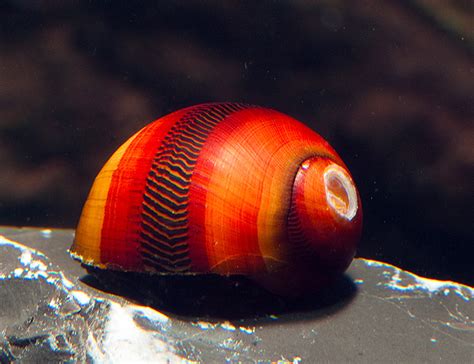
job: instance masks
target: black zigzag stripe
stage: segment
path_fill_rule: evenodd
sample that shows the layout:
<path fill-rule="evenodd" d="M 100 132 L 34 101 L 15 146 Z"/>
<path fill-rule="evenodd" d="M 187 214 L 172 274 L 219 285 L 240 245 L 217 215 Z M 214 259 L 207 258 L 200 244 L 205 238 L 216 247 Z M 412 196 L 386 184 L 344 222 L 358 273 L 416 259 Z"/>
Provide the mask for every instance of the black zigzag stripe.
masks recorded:
<path fill-rule="evenodd" d="M 141 253 L 144 264 L 155 271 L 176 272 L 184 272 L 189 271 L 191 264 L 188 245 L 188 229 L 187 210 L 189 198 L 189 186 L 192 174 L 199 154 L 207 138 L 217 124 L 231 114 L 249 106 L 241 104 L 226 103 L 205 105 L 194 108 L 176 122 L 164 139 L 157 151 L 147 178 L 143 199 L 140 239 Z"/>

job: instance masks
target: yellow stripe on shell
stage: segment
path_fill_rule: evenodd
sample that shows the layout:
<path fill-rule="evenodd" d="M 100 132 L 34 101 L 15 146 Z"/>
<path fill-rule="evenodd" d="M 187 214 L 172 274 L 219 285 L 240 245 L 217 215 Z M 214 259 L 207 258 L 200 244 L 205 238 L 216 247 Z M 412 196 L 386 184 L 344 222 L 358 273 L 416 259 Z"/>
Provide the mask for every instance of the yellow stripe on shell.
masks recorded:
<path fill-rule="evenodd" d="M 101 242 L 102 230 L 108 194 L 113 175 L 128 147 L 140 132 L 138 132 L 130 138 L 113 154 L 100 171 L 96 178 L 82 211 L 81 217 L 76 232 L 74 243 L 71 248 L 71 254 L 81 259 L 83 263 L 96 266 L 100 268 L 105 268 L 105 264 L 100 261 L 101 251 L 100 246 Z"/>

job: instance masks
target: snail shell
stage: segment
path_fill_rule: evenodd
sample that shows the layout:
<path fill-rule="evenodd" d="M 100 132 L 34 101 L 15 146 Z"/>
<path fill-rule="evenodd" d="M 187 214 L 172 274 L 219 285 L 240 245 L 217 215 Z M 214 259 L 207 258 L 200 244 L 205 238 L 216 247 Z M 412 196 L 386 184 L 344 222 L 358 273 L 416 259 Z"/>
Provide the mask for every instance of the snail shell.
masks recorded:
<path fill-rule="evenodd" d="M 297 295 L 316 290 L 344 271 L 352 261 L 361 232 L 362 218 L 360 198 L 352 178 L 343 161 L 324 139 L 303 124 L 288 116 L 270 109 L 234 103 L 212 103 L 185 108 L 158 119 L 137 132 L 116 151 L 102 169 L 96 178 L 82 212 L 70 254 L 85 265 L 104 269 L 139 272 L 184 274 L 213 273 L 224 275 L 246 275 L 276 293 Z"/>

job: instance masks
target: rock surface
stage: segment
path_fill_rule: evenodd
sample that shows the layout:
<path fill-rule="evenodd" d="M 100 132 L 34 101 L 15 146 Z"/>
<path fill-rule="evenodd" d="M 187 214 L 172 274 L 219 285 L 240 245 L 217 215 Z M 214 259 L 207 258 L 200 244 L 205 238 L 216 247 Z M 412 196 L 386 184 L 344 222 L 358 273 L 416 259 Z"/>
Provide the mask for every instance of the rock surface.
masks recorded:
<path fill-rule="evenodd" d="M 320 361 L 325 362 L 472 362 L 474 358 L 474 288 L 455 283 L 426 279 L 381 262 L 356 258 L 343 280 L 319 297 L 300 302 L 289 302 L 272 297 L 245 282 L 222 289 L 215 287 L 207 292 L 201 280 L 201 297 L 184 285 L 185 294 L 177 293 L 176 282 L 164 283 L 151 293 L 136 282 L 130 291 L 143 291 L 117 296 L 118 289 L 106 289 L 89 276 L 79 265 L 68 257 L 67 251 L 74 234 L 72 230 L 28 229 L 0 227 L 0 362 L 106 362 L 273 362 L 292 363 Z M 169 303 L 173 294 L 185 301 L 174 307 Z M 213 309 L 211 299 L 220 307 L 226 301 L 230 311 Z M 244 292 L 248 297 L 239 297 Z M 188 291 L 190 299 L 185 299 Z"/>

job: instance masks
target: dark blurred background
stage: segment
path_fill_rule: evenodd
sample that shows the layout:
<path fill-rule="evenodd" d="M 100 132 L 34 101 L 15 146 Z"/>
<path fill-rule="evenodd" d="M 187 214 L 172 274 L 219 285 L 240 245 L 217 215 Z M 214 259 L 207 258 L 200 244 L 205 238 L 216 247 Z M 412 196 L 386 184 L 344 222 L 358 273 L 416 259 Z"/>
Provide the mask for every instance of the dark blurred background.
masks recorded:
<path fill-rule="evenodd" d="M 224 1 L 142 2 L 134 6 L 128 1 L 99 2 L 48 0 L 3 0 L 0 4 L 0 225 L 74 227 L 94 177 L 110 154 L 135 131 L 154 119 L 185 106 L 208 101 L 240 101 L 275 108 L 307 123 L 333 145 L 351 169 L 362 195 L 365 219 L 364 235 L 357 255 L 385 261 L 430 277 L 455 280 L 474 285 L 474 240 L 473 229 L 474 179 L 474 63 L 473 4 L 472 0 L 336 1 Z"/>

